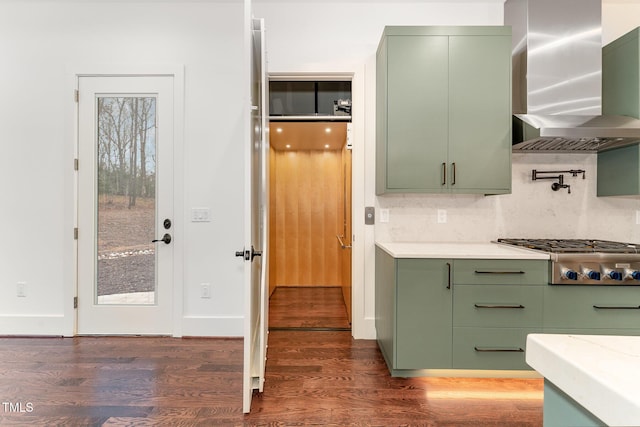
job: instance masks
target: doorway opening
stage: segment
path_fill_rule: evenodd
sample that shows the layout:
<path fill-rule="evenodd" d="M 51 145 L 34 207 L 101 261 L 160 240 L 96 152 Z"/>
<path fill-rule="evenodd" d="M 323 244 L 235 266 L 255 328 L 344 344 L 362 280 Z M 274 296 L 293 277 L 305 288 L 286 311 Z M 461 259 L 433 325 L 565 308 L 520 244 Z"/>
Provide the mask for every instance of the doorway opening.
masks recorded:
<path fill-rule="evenodd" d="M 275 121 L 270 122 L 269 233 L 270 260 L 269 265 L 270 300 L 269 329 L 336 330 L 351 330 L 351 210 L 351 146 L 349 142 L 350 123 L 346 121 Z"/>

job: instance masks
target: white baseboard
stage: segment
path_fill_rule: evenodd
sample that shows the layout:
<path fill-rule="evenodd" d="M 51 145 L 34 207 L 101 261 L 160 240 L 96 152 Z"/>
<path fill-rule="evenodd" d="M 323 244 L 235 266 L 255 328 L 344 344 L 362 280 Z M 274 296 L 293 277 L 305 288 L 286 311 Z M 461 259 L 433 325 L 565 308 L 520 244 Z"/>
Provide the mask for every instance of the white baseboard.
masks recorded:
<path fill-rule="evenodd" d="M 70 336 L 73 334 L 68 330 L 68 323 L 63 314 L 59 315 L 4 315 L 0 316 L 0 335 L 17 336 Z"/>
<path fill-rule="evenodd" d="M 182 323 L 182 336 L 196 336 L 219 337 L 243 337 L 243 330 L 244 318 L 240 316 L 218 317 L 196 316 L 184 316 Z"/>

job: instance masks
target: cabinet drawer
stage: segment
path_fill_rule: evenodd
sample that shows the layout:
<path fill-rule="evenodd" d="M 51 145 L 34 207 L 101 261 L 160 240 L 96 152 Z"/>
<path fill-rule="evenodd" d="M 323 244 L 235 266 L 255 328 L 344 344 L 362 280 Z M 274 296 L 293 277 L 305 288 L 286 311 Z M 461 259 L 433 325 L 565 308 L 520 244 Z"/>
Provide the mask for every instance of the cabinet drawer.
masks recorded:
<path fill-rule="evenodd" d="M 542 327 L 543 302 L 543 286 L 503 285 L 459 285 L 454 288 L 454 311 L 453 322 L 454 326 L 497 327 Z"/>
<path fill-rule="evenodd" d="M 453 365 L 455 369 L 485 369 L 508 370 L 528 370 L 532 369 L 525 363 L 526 338 L 529 333 L 541 332 L 540 328 L 468 328 L 454 327 L 453 332 Z"/>
<path fill-rule="evenodd" d="M 453 275 L 453 280 L 455 285 L 491 284 L 499 285 L 503 284 L 520 285 L 546 285 L 548 282 L 548 274 L 549 262 L 544 260 L 456 260 L 454 264 Z"/>
<path fill-rule="evenodd" d="M 640 287 L 606 286 L 547 286 L 544 291 L 544 328 L 579 329 L 591 328 L 604 329 L 640 329 Z"/>

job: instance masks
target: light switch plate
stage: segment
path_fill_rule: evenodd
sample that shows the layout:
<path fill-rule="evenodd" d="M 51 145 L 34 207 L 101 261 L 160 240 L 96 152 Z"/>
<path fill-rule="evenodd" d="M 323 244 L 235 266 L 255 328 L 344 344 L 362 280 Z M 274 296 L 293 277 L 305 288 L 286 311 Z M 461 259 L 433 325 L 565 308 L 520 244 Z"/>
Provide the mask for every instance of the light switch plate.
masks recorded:
<path fill-rule="evenodd" d="M 191 211 L 191 221 L 194 222 L 210 222 L 211 220 L 211 216 L 210 209 L 208 208 L 192 208 Z"/>
<path fill-rule="evenodd" d="M 373 207 L 365 207 L 365 224 L 367 225 L 371 225 L 375 224 L 375 208 Z"/>

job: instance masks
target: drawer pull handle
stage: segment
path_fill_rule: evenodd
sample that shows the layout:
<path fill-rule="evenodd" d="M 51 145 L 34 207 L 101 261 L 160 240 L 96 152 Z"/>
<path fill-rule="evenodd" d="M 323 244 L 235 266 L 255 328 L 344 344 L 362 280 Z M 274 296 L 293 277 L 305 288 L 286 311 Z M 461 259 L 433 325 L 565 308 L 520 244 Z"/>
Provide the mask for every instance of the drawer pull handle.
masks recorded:
<path fill-rule="evenodd" d="M 473 305 L 477 308 L 502 309 L 523 309 L 526 307 L 520 304 L 507 305 L 493 304 L 475 304 Z"/>
<path fill-rule="evenodd" d="M 521 347 L 515 348 L 489 348 L 477 347 L 477 346 L 473 349 L 477 352 L 524 352 L 524 351 Z"/>
<path fill-rule="evenodd" d="M 508 274 L 525 274 L 525 272 L 523 271 L 491 271 L 475 270 L 476 275 L 477 274 L 493 274 L 497 275 Z"/>
<path fill-rule="evenodd" d="M 447 289 L 451 289 L 451 274 L 452 270 L 451 267 L 451 263 L 446 263 L 446 264 L 448 268 L 448 276 Z"/>
<path fill-rule="evenodd" d="M 442 178 L 441 185 L 446 185 L 446 164 L 444 161 L 442 164 Z"/>
<path fill-rule="evenodd" d="M 615 305 L 609 306 L 593 305 L 593 308 L 598 309 L 632 309 L 636 310 L 640 309 L 640 306 L 613 306 Z"/>

